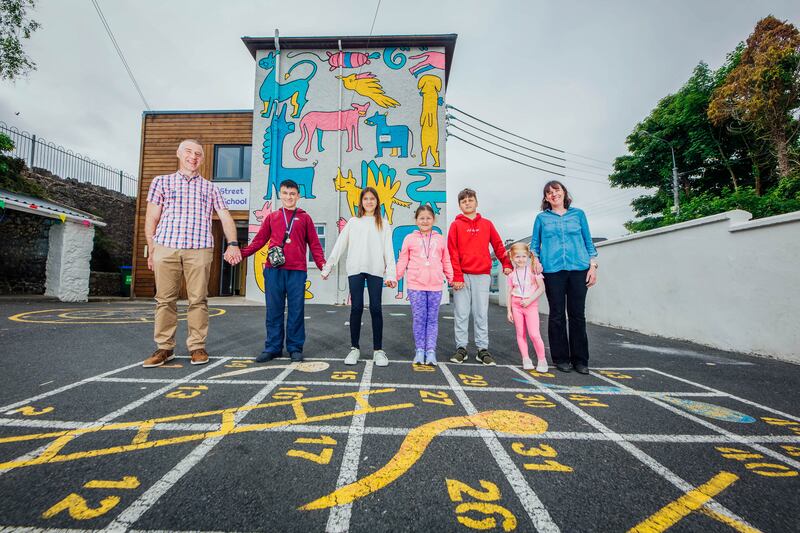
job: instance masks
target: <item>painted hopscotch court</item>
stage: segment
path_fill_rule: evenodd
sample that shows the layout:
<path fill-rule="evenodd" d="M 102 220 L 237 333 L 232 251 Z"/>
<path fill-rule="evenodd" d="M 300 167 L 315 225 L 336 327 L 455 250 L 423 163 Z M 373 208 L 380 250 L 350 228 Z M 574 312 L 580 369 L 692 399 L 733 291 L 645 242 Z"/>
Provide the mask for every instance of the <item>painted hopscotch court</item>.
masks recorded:
<path fill-rule="evenodd" d="M 348 367 L 337 357 L 315 357 L 308 345 L 306 362 L 291 364 L 285 357 L 263 365 L 244 355 L 213 356 L 209 365 L 193 366 L 181 356 L 159 369 L 143 369 L 139 360 L 82 376 L 36 394 L 4 393 L 0 416 L 0 528 L 231 531 L 415 531 L 790 531 L 800 522 L 800 415 L 701 381 L 685 372 L 663 370 L 649 364 L 595 366 L 591 375 L 527 372 L 513 364 L 513 351 L 496 366 L 441 364 L 437 367 L 414 366 L 396 356 L 386 368 L 374 367 L 370 359 Z M 24 345 L 26 336 L 37 330 L 57 345 L 60 332 L 72 339 L 76 320 L 84 328 L 120 328 L 113 335 L 122 340 L 147 328 L 149 307 L 87 311 L 52 309 L 20 313 L 3 335 L 7 347 Z M 319 306 L 310 317 L 337 326 L 338 346 L 347 309 Z M 229 310 L 212 317 L 212 335 L 221 333 L 221 322 L 234 323 L 263 310 Z M 411 317 L 386 313 L 389 343 L 406 343 L 402 328 Z M 733 361 L 727 370 L 757 372 L 758 362 L 750 364 Z M 448 307 L 443 308 L 441 341 L 449 336 Z"/>

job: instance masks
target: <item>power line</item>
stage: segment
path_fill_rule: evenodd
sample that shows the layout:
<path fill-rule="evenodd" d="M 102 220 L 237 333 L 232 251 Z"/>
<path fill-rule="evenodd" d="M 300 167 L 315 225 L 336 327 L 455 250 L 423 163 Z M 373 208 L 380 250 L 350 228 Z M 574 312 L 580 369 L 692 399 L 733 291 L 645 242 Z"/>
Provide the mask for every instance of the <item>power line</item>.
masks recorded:
<path fill-rule="evenodd" d="M 369 52 L 369 46 L 374 29 L 381 3 L 382 0 L 378 0 L 373 18 L 367 40 L 366 46 L 364 50 L 367 55 Z M 351 100 L 350 105 L 352 106 L 355 97 L 356 91 L 352 90 L 351 93 Z M 358 78 L 363 70 L 364 64 L 362 64 L 359 68 L 356 78 Z"/>
<path fill-rule="evenodd" d="M 520 139 L 528 142 L 557 152 L 563 154 L 570 155 L 590 160 L 611 166 L 612 163 L 575 153 L 541 143 L 517 134 L 499 127 L 493 124 L 483 120 L 456 107 L 450 104 L 446 104 L 447 109 L 453 109 L 479 122 Z"/>
<path fill-rule="evenodd" d="M 98 0 L 91 0 L 109 37 L 120 59 L 144 105 L 148 111 L 151 109 L 140 88 L 128 64 L 120 47 L 117 42 L 111 29 L 97 1 Z"/>
<path fill-rule="evenodd" d="M 554 174 L 563 177 L 567 176 L 564 174 L 534 166 L 505 156 L 492 151 L 477 145 L 458 136 L 452 133 L 448 132 L 448 137 L 452 137 L 458 139 L 467 144 L 479 149 L 487 152 L 494 155 L 508 160 L 524 166 L 552 174 Z"/>
<path fill-rule="evenodd" d="M 564 166 L 534 157 L 514 150 L 491 141 L 457 126 L 458 125 L 452 124 L 448 128 L 454 128 L 464 132 L 480 140 L 521 156 L 525 157 L 564 169 Z M 570 174 L 570 177 L 577 177 L 575 178 L 598 183 L 607 184 L 607 180 L 602 180 L 580 177 Z M 554 170 L 544 170 L 547 172 L 556 173 Z M 566 174 L 558 174 L 566 177 Z M 538 169 L 540 167 L 532 167 Z"/>
<path fill-rule="evenodd" d="M 561 161 L 567 162 L 566 158 L 560 157 L 536 150 L 503 138 L 497 135 L 466 122 L 453 115 L 448 114 L 446 118 L 453 120 L 458 121 L 467 126 L 483 133 L 505 141 L 505 142 L 532 152 Z"/>

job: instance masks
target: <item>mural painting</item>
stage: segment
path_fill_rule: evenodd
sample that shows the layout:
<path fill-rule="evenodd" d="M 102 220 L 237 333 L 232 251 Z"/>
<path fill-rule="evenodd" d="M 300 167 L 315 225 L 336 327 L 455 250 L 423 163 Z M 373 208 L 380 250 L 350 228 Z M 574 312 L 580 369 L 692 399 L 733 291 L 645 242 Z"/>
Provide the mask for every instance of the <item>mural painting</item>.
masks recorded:
<path fill-rule="evenodd" d="M 403 237 L 415 229 L 414 208 L 429 204 L 437 215 L 438 233 L 446 226 L 445 162 L 439 133 L 444 127 L 445 114 L 438 111 L 444 100 L 444 78 L 433 74 L 445 67 L 444 49 L 440 47 L 387 47 L 375 49 L 332 50 L 328 49 L 290 50 L 280 62 L 274 50 L 258 50 L 254 102 L 254 137 L 263 139 L 262 150 L 253 152 L 251 204 L 263 206 L 252 211 L 249 230 L 255 234 L 263 217 L 280 206 L 279 195 L 280 184 L 289 178 L 299 184 L 301 200 L 298 206 L 310 214 L 327 255 L 349 217 L 355 215 L 361 190 L 369 186 L 378 190 L 381 212 L 392 229 L 397 256 Z M 338 283 L 319 283 L 319 271 L 309 262 L 306 298 L 322 303 L 347 302 L 347 291 Z M 253 256 L 252 268 L 248 268 L 248 293 L 252 300 L 263 302 L 265 248 Z M 406 303 L 402 282 L 396 291 L 386 288 L 392 302 Z M 314 180 L 320 173 L 331 178 L 333 187 L 314 187 Z"/>

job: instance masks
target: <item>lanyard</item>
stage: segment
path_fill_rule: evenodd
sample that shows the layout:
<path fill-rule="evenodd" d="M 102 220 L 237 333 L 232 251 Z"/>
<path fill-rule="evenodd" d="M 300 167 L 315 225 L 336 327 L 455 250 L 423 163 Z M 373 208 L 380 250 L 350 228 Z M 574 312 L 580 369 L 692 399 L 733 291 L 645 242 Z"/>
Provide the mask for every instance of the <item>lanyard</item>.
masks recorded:
<path fill-rule="evenodd" d="M 514 273 L 518 283 L 518 287 L 521 293 L 521 297 L 524 298 L 525 296 L 525 290 L 527 286 L 527 279 L 529 267 L 526 264 L 525 270 L 525 274 L 521 283 L 519 276 L 519 269 L 515 267 L 515 271 Z"/>
<path fill-rule="evenodd" d="M 432 229 L 428 237 L 428 242 L 426 247 L 425 238 L 420 231 L 420 233 L 423 249 L 426 261 L 426 266 L 430 265 L 430 257 L 432 246 L 432 236 L 433 232 Z"/>
<path fill-rule="evenodd" d="M 282 208 L 282 212 L 286 226 L 286 231 L 284 237 L 284 243 L 291 243 L 290 235 L 293 225 L 295 221 L 295 217 L 297 209 L 293 210 L 291 216 L 287 221 L 286 212 L 285 208 Z"/>

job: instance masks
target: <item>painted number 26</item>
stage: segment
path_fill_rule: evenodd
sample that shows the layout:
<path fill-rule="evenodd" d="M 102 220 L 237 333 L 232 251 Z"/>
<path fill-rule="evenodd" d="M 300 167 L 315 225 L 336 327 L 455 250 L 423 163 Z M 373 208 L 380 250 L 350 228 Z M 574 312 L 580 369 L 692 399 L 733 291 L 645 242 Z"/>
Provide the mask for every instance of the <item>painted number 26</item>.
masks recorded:
<path fill-rule="evenodd" d="M 475 489 L 460 481 L 452 479 L 445 479 L 450 500 L 459 504 L 455 510 L 458 522 L 471 529 L 486 530 L 497 527 L 497 520 L 494 515 L 499 515 L 502 519 L 501 525 L 503 530 L 507 532 L 513 531 L 517 526 L 517 520 L 513 513 L 499 504 L 491 503 L 501 499 L 500 489 L 496 484 L 483 480 L 478 480 L 482 490 Z M 478 520 L 465 515 L 470 512 L 475 512 L 486 517 Z M 464 502 L 464 493 L 478 501 Z"/>

